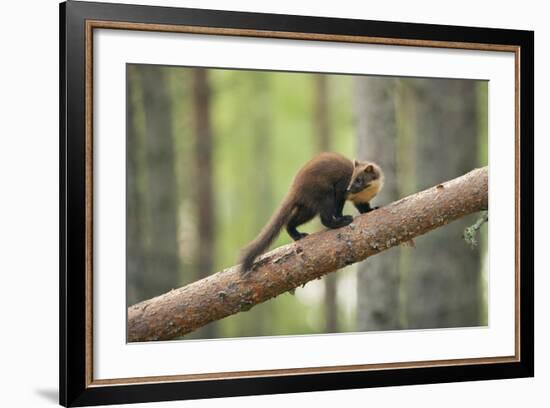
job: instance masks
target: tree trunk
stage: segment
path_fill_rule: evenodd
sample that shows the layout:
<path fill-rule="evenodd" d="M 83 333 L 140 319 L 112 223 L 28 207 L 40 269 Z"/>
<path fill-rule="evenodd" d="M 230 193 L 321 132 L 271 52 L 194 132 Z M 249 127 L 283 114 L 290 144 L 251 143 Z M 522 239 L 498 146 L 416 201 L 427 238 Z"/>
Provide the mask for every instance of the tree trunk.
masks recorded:
<path fill-rule="evenodd" d="M 249 274 L 243 276 L 239 265 L 232 267 L 186 286 L 128 308 L 128 341 L 166 340 L 184 335 L 215 320 L 249 309 L 256 305 L 345 266 L 355 263 L 471 213 L 487 209 L 488 199 L 488 169 L 483 167 L 451 181 L 442 183 L 422 192 L 409 196 L 375 211 L 356 217 L 353 223 L 340 229 L 332 229 L 313 234 L 297 242 L 278 248 L 260 257 Z M 456 245 L 465 245 L 458 235 Z M 459 297 L 465 293 L 456 293 Z"/>
<path fill-rule="evenodd" d="M 143 113 L 143 103 L 139 87 L 137 67 L 133 65 L 127 65 L 127 137 L 127 158 L 126 162 L 127 188 L 126 210 L 127 214 L 126 232 L 127 240 L 127 307 L 149 297 L 147 291 L 147 260 L 144 255 L 146 250 L 145 211 L 144 204 L 146 199 L 143 191 L 140 187 L 143 183 L 144 162 L 143 153 L 143 131 L 138 124 L 138 115 Z"/>
<path fill-rule="evenodd" d="M 468 218 L 417 240 L 407 279 L 406 297 L 408 301 L 406 307 L 408 328 L 430 328 L 476 326 L 480 321 L 480 259 L 479 250 L 471 250 L 468 245 L 459 239 L 465 227 L 475 222 L 474 218 Z M 420 79 L 411 81 L 415 95 L 417 137 L 416 146 L 416 171 L 419 188 L 424 188 L 443 178 L 451 178 L 463 173 L 469 169 L 477 166 L 477 151 L 476 82 L 463 80 L 427 80 Z M 420 303 L 417 299 L 424 299 Z"/>
<path fill-rule="evenodd" d="M 148 65 L 138 65 L 136 69 L 143 100 L 145 130 L 144 134 L 145 150 L 146 195 L 139 200 L 145 203 L 146 208 L 145 221 L 147 226 L 146 235 L 146 249 L 144 253 L 145 262 L 142 268 L 146 268 L 143 275 L 143 289 L 139 295 L 142 299 L 157 295 L 178 286 L 180 282 L 180 273 L 177 243 L 177 215 L 176 206 L 174 162 L 171 105 L 166 84 L 165 73 L 162 68 Z"/>
<path fill-rule="evenodd" d="M 314 91 L 315 91 L 314 102 L 314 117 L 316 136 L 317 151 L 321 152 L 326 151 L 330 151 L 331 145 L 330 126 L 330 122 L 329 118 L 330 114 L 329 107 L 328 78 L 326 75 L 321 74 L 317 74 L 313 77 L 315 82 Z"/>
<path fill-rule="evenodd" d="M 416 94 L 412 86 L 413 80 L 406 78 L 398 78 L 396 82 L 395 107 L 397 135 L 396 142 L 396 174 L 395 174 L 399 196 L 405 196 L 417 191 L 417 178 L 416 159 L 417 133 Z M 407 294 L 408 283 L 413 256 L 416 256 L 416 252 L 410 248 L 400 248 L 399 255 L 399 284 L 398 305 L 399 327 L 403 329 L 408 328 L 408 323 L 407 319 L 408 315 L 407 310 L 408 301 Z"/>
<path fill-rule="evenodd" d="M 314 127 L 316 132 L 317 152 L 329 152 L 331 148 L 330 138 L 330 117 L 328 91 L 328 76 L 321 74 L 314 75 L 315 85 L 315 92 Z M 325 332 L 329 333 L 338 332 L 338 314 L 337 291 L 337 281 L 338 275 L 334 274 L 329 274 L 324 280 L 324 288 L 325 292 L 324 296 L 325 310 Z"/>
<path fill-rule="evenodd" d="M 397 135 L 395 119 L 395 79 L 379 77 L 367 77 L 361 76 L 354 79 L 357 132 L 357 159 L 362 160 L 371 160 L 377 162 L 385 172 L 385 180 L 383 189 L 376 199 L 376 205 L 382 206 L 397 199 L 399 195 L 397 184 L 396 163 L 396 139 Z M 399 269 L 400 247 L 392 249 L 373 258 L 368 259 L 358 265 L 357 288 L 357 329 L 362 331 L 369 330 L 389 330 L 399 328 Z"/>
<path fill-rule="evenodd" d="M 241 174 L 237 176 L 242 179 L 251 195 L 246 198 L 242 196 L 241 217 L 245 218 L 250 222 L 254 233 L 259 232 L 273 213 L 271 205 L 274 201 L 274 175 L 272 171 L 273 146 L 272 139 L 272 95 L 271 82 L 272 74 L 268 72 L 258 71 L 254 72 L 247 72 L 246 92 L 242 97 L 243 101 L 236 116 L 246 117 L 246 122 L 242 127 L 244 135 L 249 135 L 250 151 L 246 153 L 248 162 L 253 170 L 248 174 Z M 227 322 L 227 326 L 232 326 L 233 331 L 231 336 L 244 337 L 267 335 L 272 334 L 276 312 L 275 305 L 268 303 L 248 313 L 239 315 Z M 244 210 L 246 201 L 253 211 Z M 234 225 L 240 225 L 239 220 L 234 220 Z"/>
<path fill-rule="evenodd" d="M 210 275 L 214 272 L 213 267 L 213 262 L 215 251 L 214 246 L 215 238 L 214 234 L 215 216 L 214 211 L 212 151 L 213 146 L 210 115 L 210 91 L 208 81 L 208 71 L 203 68 L 195 68 L 193 72 L 194 125 L 195 129 L 195 177 L 196 199 L 195 206 L 198 223 L 198 241 L 196 259 L 196 265 L 199 272 L 199 279 Z M 202 330 L 203 337 L 215 337 L 216 331 L 215 325 L 209 325 Z"/>

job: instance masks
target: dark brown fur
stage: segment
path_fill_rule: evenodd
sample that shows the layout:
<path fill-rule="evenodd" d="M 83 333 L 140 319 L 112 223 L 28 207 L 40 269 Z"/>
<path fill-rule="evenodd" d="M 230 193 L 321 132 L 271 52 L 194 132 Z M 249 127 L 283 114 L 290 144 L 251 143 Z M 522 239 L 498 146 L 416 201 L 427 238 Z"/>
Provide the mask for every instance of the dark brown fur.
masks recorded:
<path fill-rule="evenodd" d="M 298 172 L 283 202 L 254 241 L 244 248 L 241 259 L 242 266 L 241 271 L 245 272 L 250 270 L 256 257 L 266 250 L 284 226 L 291 237 L 296 241 L 308 235 L 297 231 L 297 227 L 309 221 L 319 214 L 323 225 L 329 228 L 339 228 L 351 223 L 354 217 L 347 215 L 342 215 L 342 209 L 349 194 L 356 193 L 369 186 L 372 181 L 383 177 L 380 168 L 373 163 L 353 162 L 338 153 L 321 153 L 305 164 Z M 371 210 L 369 203 L 365 203 L 356 198 L 354 203 L 361 213 Z"/>

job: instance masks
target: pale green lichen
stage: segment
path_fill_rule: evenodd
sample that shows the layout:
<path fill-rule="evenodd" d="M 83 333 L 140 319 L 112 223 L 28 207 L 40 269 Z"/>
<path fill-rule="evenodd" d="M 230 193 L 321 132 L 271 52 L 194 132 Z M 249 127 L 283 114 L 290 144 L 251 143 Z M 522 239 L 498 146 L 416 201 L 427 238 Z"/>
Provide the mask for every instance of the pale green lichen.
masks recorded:
<path fill-rule="evenodd" d="M 463 235 L 464 239 L 470 246 L 473 250 L 478 245 L 477 236 L 477 232 L 481 227 L 484 223 L 488 221 L 488 211 L 483 211 L 481 215 L 476 222 L 476 223 L 466 228 L 465 229 Z"/>

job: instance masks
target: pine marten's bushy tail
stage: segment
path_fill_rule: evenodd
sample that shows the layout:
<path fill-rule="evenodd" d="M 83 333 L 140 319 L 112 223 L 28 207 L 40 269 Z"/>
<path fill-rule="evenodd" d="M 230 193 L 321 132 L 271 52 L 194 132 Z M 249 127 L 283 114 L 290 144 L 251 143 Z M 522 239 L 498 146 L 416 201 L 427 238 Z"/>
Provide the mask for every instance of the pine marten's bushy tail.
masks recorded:
<path fill-rule="evenodd" d="M 285 200 L 274 214 L 268 223 L 264 227 L 256 238 L 243 249 L 240 260 L 241 264 L 241 272 L 246 272 L 251 270 L 255 259 L 267 249 L 278 235 L 283 226 L 288 222 L 292 213 L 294 206 L 294 201 L 287 199 Z"/>

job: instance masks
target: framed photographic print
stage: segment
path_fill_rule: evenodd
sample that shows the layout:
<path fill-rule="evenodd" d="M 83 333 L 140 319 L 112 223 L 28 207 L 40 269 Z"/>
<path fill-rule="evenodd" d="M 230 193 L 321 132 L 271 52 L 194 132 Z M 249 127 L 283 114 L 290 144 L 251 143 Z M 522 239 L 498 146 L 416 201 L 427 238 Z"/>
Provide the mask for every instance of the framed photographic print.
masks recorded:
<path fill-rule="evenodd" d="M 534 33 L 525 31 L 68 1 L 60 5 L 60 192 L 60 404 L 75 406 L 295 392 L 534 376 L 533 319 L 533 151 Z"/>

